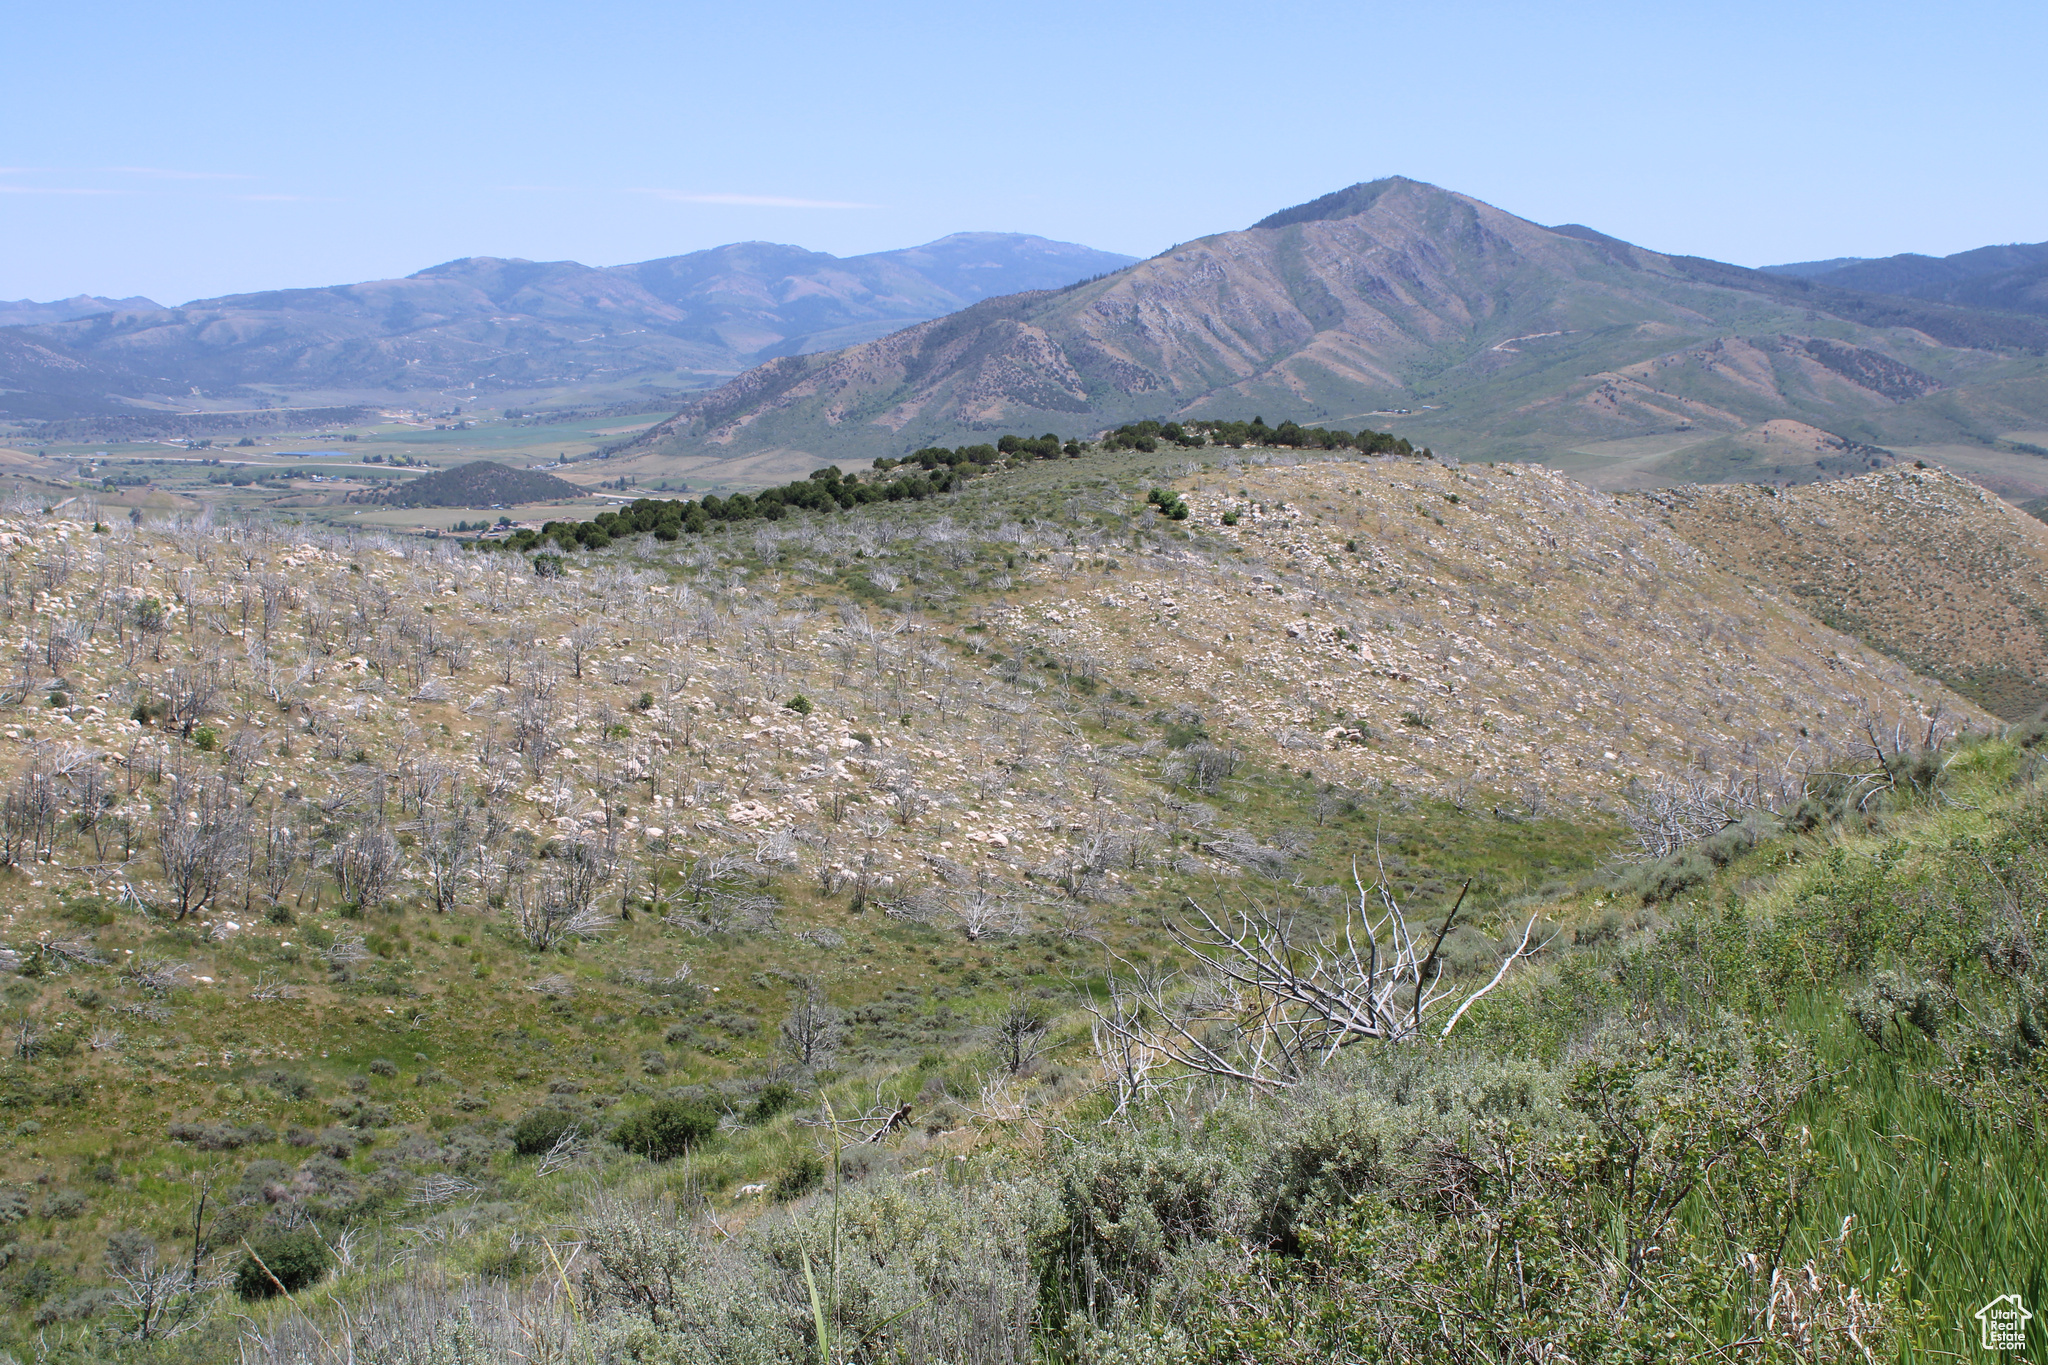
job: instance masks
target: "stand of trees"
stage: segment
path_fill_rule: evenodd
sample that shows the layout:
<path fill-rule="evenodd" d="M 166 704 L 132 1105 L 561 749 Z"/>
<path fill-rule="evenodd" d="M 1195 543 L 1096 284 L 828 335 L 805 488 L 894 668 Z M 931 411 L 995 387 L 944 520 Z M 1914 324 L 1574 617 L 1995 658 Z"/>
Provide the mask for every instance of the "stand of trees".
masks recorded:
<path fill-rule="evenodd" d="M 871 477 L 848 476 L 833 465 L 814 470 L 807 478 L 751 494 L 707 495 L 700 500 L 641 498 L 626 507 L 583 521 L 549 521 L 538 532 L 525 527 L 502 539 L 464 543 L 528 554 L 552 544 L 563 550 L 597 550 L 627 536 L 651 534 L 664 542 L 703 532 L 715 524 L 781 519 L 796 511 L 831 512 L 879 502 L 917 501 L 952 491 L 973 477 L 1026 459 L 1076 458 L 1085 452 L 1081 442 L 1050 433 L 1037 437 L 1005 435 L 994 444 L 922 448 L 903 458 L 877 457 Z M 1155 452 L 1162 440 L 1189 449 L 1212 443 L 1230 446 L 1272 446 L 1432 457 L 1428 449 L 1417 450 L 1408 440 L 1386 432 L 1329 430 L 1286 421 L 1273 428 L 1256 416 L 1250 421 L 1137 422 L 1106 433 L 1101 449 Z"/>
<path fill-rule="evenodd" d="M 1149 420 L 1124 425 L 1108 433 L 1101 442 L 1106 450 L 1129 449 L 1152 454 L 1163 441 L 1188 449 L 1212 444 L 1235 447 L 1256 446 L 1333 450 L 1354 449 L 1366 454 L 1433 455 L 1426 447 L 1419 451 L 1408 440 L 1390 433 L 1365 430 L 1354 432 L 1302 426 L 1290 419 L 1270 428 L 1259 415 L 1249 422 L 1206 420 L 1163 423 Z"/>

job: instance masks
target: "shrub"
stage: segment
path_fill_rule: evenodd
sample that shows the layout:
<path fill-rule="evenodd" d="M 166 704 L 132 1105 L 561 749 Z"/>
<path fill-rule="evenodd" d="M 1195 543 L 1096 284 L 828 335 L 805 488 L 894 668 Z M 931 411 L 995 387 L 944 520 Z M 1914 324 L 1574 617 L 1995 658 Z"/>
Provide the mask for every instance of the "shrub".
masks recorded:
<path fill-rule="evenodd" d="M 1099 1148 L 1078 1154 L 1057 1178 L 1058 1222 L 1040 1236 L 1039 1257 L 1044 1269 L 1046 1302 L 1069 1312 L 1084 1306 L 1107 1306 L 1126 1296 L 1141 1302 L 1178 1252 L 1215 1238 L 1222 1226 L 1221 1187 L 1229 1165 L 1219 1152 L 1174 1148 L 1156 1149 L 1133 1144 Z"/>
<path fill-rule="evenodd" d="M 254 1245 L 252 1253 L 246 1253 L 235 1271 L 234 1282 L 237 1293 L 245 1300 L 259 1300 L 277 1296 L 280 1284 L 286 1292 L 295 1292 L 316 1283 L 329 1269 L 330 1253 L 317 1232 L 308 1227 L 269 1237 Z"/>
<path fill-rule="evenodd" d="M 387 1058 L 375 1058 L 368 1065 L 368 1070 L 375 1075 L 386 1077 L 395 1076 L 398 1072 L 398 1066 Z"/>
<path fill-rule="evenodd" d="M 822 1158 L 814 1151 L 805 1150 L 797 1155 L 788 1166 L 776 1175 L 771 1184 L 771 1194 L 774 1199 L 785 1202 L 799 1198 L 822 1185 L 825 1177 L 825 1167 Z"/>
<path fill-rule="evenodd" d="M 718 1116 L 707 1107 L 678 1100 L 662 1100 L 624 1119 L 613 1132 L 612 1141 L 625 1150 L 660 1162 L 682 1155 L 716 1131 Z"/>
<path fill-rule="evenodd" d="M 770 1082 L 758 1092 L 753 1103 L 746 1112 L 745 1117 L 749 1124 L 758 1125 L 766 1122 L 795 1105 L 798 1099 L 798 1092 L 791 1086 L 782 1082 Z"/>
<path fill-rule="evenodd" d="M 799 694 L 784 704 L 784 708 L 800 715 L 808 716 L 814 709 L 813 705 L 803 694 Z"/>
<path fill-rule="evenodd" d="M 542 1108 L 529 1113 L 515 1125 L 512 1136 L 515 1151 L 521 1155 L 541 1155 L 552 1149 L 560 1139 L 581 1122 L 579 1116 L 558 1108 Z"/>

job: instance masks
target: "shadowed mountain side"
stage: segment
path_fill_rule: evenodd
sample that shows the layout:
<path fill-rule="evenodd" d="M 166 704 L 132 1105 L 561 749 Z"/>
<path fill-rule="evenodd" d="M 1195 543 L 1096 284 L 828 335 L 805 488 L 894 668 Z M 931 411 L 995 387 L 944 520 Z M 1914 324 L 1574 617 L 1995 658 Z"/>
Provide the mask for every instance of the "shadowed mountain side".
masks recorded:
<path fill-rule="evenodd" d="M 1250 230 L 1202 238 L 1109 277 L 1064 289 L 994 300 L 835 354 L 777 359 L 741 376 L 630 443 L 633 450 L 717 457 L 770 448 L 857 459 L 1009 429 L 1083 434 L 1135 418 L 1282 415 L 1301 421 L 1385 425 L 1468 456 L 1548 458 L 1562 446 L 1678 430 L 1733 433 L 1778 417 L 1808 421 L 1848 441 L 1873 442 L 1892 410 L 1969 383 L 2042 371 L 2048 326 L 2034 320 L 1839 290 L 1710 261 L 1661 255 L 1581 227 L 1544 228 L 1470 198 L 1399 177 L 1354 187 L 1270 217 Z M 1951 434 L 1960 420 L 1948 414 L 1932 425 Z"/>
<path fill-rule="evenodd" d="M 1754 486 L 1682 487 L 1644 496 L 1659 517 L 1721 568 L 1767 582 L 1836 629 L 1852 634 L 2006 719 L 2030 718 L 2048 704 L 2048 527 L 1947 470 L 1903 467 L 1783 492 Z"/>

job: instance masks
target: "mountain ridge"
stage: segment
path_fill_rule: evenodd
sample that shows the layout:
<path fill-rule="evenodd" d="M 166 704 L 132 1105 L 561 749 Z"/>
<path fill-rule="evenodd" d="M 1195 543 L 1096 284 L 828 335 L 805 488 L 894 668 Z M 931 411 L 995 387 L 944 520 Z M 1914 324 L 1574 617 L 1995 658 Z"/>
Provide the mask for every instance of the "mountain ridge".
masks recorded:
<path fill-rule="evenodd" d="M 102 311 L 29 327 L 28 338 L 117 370 L 164 373 L 215 398 L 266 385 L 327 392 L 471 387 L 484 392 L 567 385 L 622 385 L 644 376 L 687 389 L 740 370 L 757 357 L 842 344 L 955 310 L 990 294 L 1081 279 L 1129 263 L 1133 258 L 1025 234 L 968 232 L 909 248 L 845 258 L 772 243 L 739 243 L 621 266 L 485 257 L 456 258 L 399 279 L 249 292 L 145 311 Z"/>
<path fill-rule="evenodd" d="M 1813 279 L 1827 286 L 2012 312 L 2048 314 L 2048 242 L 1995 244 L 1938 257 L 1909 252 L 1882 258 L 1847 258 L 1765 267 L 1765 272 Z"/>
<path fill-rule="evenodd" d="M 1765 421 L 1796 418 L 1851 444 L 1876 445 L 1906 429 L 1894 411 L 1945 393 L 1913 416 L 1933 433 L 1967 426 L 1986 375 L 2039 375 L 2048 326 L 2032 318 L 1842 289 L 1700 258 L 1664 255 L 1576 225 L 1548 229 L 1470 197 L 1396 176 L 1283 209 L 1247 229 L 1202 237 L 1082 287 L 996 299 L 840 352 L 773 359 L 703 396 L 617 451 L 702 458 L 784 448 L 792 457 L 891 455 L 1000 428 L 1080 434 L 1140 418 L 1242 417 L 1277 409 L 1299 421 L 1361 421 L 1392 411 L 1402 434 L 1477 458 L 1545 458 L 1580 444 L 1675 432 L 1735 435 Z M 1748 369 L 1723 366 L 1716 349 L 1740 342 Z M 2026 412 L 2048 413 L 2048 393 L 2019 395 Z"/>

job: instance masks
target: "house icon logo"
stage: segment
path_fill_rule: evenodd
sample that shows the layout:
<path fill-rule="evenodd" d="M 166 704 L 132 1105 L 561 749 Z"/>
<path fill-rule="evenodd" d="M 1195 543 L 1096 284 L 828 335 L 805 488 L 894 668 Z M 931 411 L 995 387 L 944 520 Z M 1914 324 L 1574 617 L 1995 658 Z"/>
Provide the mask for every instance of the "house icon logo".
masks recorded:
<path fill-rule="evenodd" d="M 2019 1294 L 2008 1293 L 1992 1300 L 1973 1314 L 1980 1323 L 1980 1341 L 1985 1351 L 2016 1351 L 2025 1349 L 2026 1325 L 2035 1315 L 2025 1307 Z"/>

